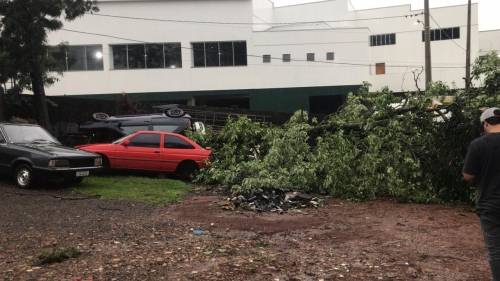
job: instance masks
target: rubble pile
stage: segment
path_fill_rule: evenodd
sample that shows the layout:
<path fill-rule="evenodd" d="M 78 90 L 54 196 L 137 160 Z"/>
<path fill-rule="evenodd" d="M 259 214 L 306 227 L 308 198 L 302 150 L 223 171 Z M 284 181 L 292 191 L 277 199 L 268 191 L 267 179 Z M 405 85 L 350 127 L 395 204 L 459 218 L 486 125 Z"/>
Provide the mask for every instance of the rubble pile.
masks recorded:
<path fill-rule="evenodd" d="M 314 207 L 318 207 L 323 200 L 317 197 L 307 194 L 299 192 L 287 192 L 280 190 L 265 190 L 264 192 L 256 193 L 246 196 L 241 195 L 230 198 L 230 201 L 235 208 L 240 208 L 253 211 L 262 212 L 283 212 L 292 209 Z"/>

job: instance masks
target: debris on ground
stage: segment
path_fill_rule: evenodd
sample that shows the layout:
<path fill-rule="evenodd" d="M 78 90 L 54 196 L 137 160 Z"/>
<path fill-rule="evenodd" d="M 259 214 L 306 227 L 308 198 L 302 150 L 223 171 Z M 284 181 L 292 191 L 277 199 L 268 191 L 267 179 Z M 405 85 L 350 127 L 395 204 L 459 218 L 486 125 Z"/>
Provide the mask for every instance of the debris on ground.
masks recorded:
<path fill-rule="evenodd" d="M 55 263 L 59 263 L 72 258 L 76 258 L 80 256 L 82 254 L 81 251 L 74 247 L 69 247 L 65 248 L 55 248 L 51 250 L 42 252 L 37 258 L 35 262 L 36 265 L 41 265 Z"/>
<path fill-rule="evenodd" d="M 265 190 L 265 191 L 247 196 L 240 195 L 233 197 L 229 200 L 235 208 L 241 208 L 247 210 L 262 212 L 277 212 L 279 213 L 284 212 L 290 209 L 307 208 L 312 207 L 317 208 L 323 201 L 323 199 L 307 194 L 299 192 L 287 192 L 280 190 Z"/>

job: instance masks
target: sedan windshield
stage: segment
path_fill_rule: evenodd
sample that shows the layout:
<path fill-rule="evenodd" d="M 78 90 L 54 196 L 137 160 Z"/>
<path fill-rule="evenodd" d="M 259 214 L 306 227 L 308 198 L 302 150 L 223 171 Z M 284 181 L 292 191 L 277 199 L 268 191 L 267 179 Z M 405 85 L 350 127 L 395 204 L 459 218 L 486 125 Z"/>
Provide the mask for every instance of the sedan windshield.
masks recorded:
<path fill-rule="evenodd" d="M 60 143 L 45 130 L 39 126 L 11 125 L 4 125 L 5 132 L 9 139 L 13 143 Z"/>

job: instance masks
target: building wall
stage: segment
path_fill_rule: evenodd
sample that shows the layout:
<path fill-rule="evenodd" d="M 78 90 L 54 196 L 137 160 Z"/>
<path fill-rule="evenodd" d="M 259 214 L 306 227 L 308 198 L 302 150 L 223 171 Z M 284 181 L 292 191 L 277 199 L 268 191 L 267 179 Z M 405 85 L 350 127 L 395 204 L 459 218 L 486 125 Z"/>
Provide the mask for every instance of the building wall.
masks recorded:
<path fill-rule="evenodd" d="M 479 51 L 479 55 L 483 55 L 488 53 L 490 51 L 497 51 L 500 55 L 500 29 L 496 30 L 492 30 L 484 31 L 479 32 L 479 44 L 480 48 Z"/>
<path fill-rule="evenodd" d="M 102 34 L 148 42 L 181 42 L 183 48 L 182 52 L 183 66 L 178 69 L 153 69 L 111 70 L 111 61 L 110 44 L 133 43 L 128 40 L 124 40 L 70 32 L 62 30 L 49 35 L 49 44 L 56 45 L 65 41 L 68 45 L 91 44 L 103 44 L 104 71 L 89 71 L 65 72 L 60 81 L 47 89 L 48 95 L 75 95 L 158 92 L 201 91 L 248 89 L 285 88 L 320 86 L 359 85 L 361 76 L 367 78 L 368 68 L 349 68 L 332 65 L 310 65 L 304 62 L 285 63 L 274 61 L 270 64 L 263 64 L 261 55 L 269 53 L 280 58 L 282 53 L 292 53 L 293 58 L 305 58 L 305 51 L 318 52 L 318 56 L 325 56 L 324 52 L 328 50 L 356 53 L 367 58 L 366 46 L 348 47 L 322 44 L 323 38 L 340 36 L 336 31 L 305 32 L 301 31 L 276 33 L 254 32 L 252 25 L 228 25 L 158 22 L 103 17 L 87 15 L 73 22 L 65 24 L 65 29 L 83 31 Z M 125 16 L 168 19 L 192 19 L 200 21 L 235 22 L 253 22 L 252 1 L 248 0 L 230 1 L 225 0 L 195 1 L 129 1 L 125 2 L 105 1 L 99 2 L 100 13 Z M 248 66 L 193 68 L 191 42 L 208 41 L 235 41 L 242 40 L 247 42 Z M 262 44 L 301 44 L 303 40 L 319 44 L 298 47 L 294 45 L 269 47 Z M 366 31 L 350 36 L 358 39 L 366 37 Z"/>
<path fill-rule="evenodd" d="M 396 45 L 370 47 L 371 64 L 386 62 L 386 75 L 374 75 L 374 66 L 371 72 L 371 82 L 375 90 L 387 86 L 394 91 L 416 90 L 414 74 L 420 72 L 425 64 L 425 45 L 422 39 L 423 24 L 415 24 L 416 20 L 424 20 L 423 14 L 415 17 L 387 19 L 380 21 L 370 22 L 370 29 L 373 34 L 396 33 Z M 466 27 L 467 9 L 466 5 L 431 9 L 431 29 L 455 27 L 460 27 L 460 38 L 452 40 L 431 41 L 431 49 L 433 70 L 432 71 L 434 81 L 443 81 L 452 87 L 463 88 L 464 84 L 465 68 Z M 383 9 L 374 9 L 355 12 L 359 18 L 368 18 L 372 17 L 422 13 L 422 10 L 411 10 L 410 5 Z M 471 47 L 472 61 L 478 54 L 478 32 L 477 3 L 472 6 L 472 30 Z M 421 89 L 425 89 L 425 76 L 423 72 L 418 81 L 418 85 Z"/>
<path fill-rule="evenodd" d="M 413 73 L 424 65 L 424 44 L 422 40 L 422 25 L 414 25 L 417 19 L 423 20 L 423 15 L 405 18 L 395 16 L 419 14 L 422 10 L 412 10 L 410 5 L 364 10 L 349 10 L 348 0 L 330 0 L 314 3 L 275 8 L 270 0 L 130 0 L 126 1 L 100 0 L 98 13 L 124 16 L 148 18 L 247 23 L 242 25 L 153 21 L 113 18 L 88 15 L 64 25 L 65 29 L 115 36 L 115 38 L 70 32 L 63 30 L 49 34 L 49 43 L 55 45 L 64 42 L 70 45 L 101 44 L 103 48 L 104 70 L 65 72 L 58 82 L 46 90 L 49 95 L 64 95 L 73 96 L 129 93 L 141 97 L 152 96 L 163 99 L 184 97 L 188 99 L 202 95 L 229 94 L 245 95 L 250 97 L 250 106 L 271 109 L 280 107 L 271 105 L 273 101 L 288 103 L 282 107 L 288 111 L 306 106 L 310 93 L 298 94 L 316 88 L 321 89 L 321 95 L 345 94 L 345 86 L 352 90 L 366 81 L 370 82 L 374 91 L 386 86 L 396 92 L 416 89 Z M 431 28 L 461 27 L 459 40 L 432 41 L 433 80 L 441 80 L 453 87 L 463 87 L 466 32 L 466 5 L 431 9 L 431 14 L 437 22 L 431 21 Z M 182 46 L 182 68 L 172 69 L 152 69 L 112 70 L 110 44 L 134 43 L 134 41 L 155 43 L 164 42 L 180 42 Z M 243 40 L 247 42 L 248 66 L 193 68 L 191 43 L 205 41 L 236 41 Z M 478 34 L 477 4 L 473 4 L 472 60 L 479 54 L 479 43 L 484 49 L 498 48 L 498 31 Z M 370 47 L 369 35 L 396 33 L 396 45 Z M 385 75 L 375 75 L 375 63 L 386 63 Z M 326 52 L 335 52 L 335 61 L 326 60 Z M 315 53 L 315 62 L 306 61 L 306 53 Z M 272 55 L 271 63 L 264 63 L 261 55 Z M 419 88 L 424 89 L 424 73 L 417 82 Z M 292 61 L 282 62 L 282 54 L 290 54 Z"/>

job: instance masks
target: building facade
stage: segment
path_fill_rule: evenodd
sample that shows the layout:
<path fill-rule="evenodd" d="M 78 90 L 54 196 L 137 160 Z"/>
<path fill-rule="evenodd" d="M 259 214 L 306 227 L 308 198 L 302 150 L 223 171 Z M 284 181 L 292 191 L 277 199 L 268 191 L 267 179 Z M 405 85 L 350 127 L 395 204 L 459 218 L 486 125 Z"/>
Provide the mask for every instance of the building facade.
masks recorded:
<path fill-rule="evenodd" d="M 423 75 L 424 47 L 421 22 L 423 18 L 422 10 L 414 10 L 408 5 L 366 10 L 352 10 L 348 0 L 331 0 L 294 6 L 276 7 L 268 0 L 100 0 L 98 13 L 86 15 L 64 25 L 64 29 L 49 34 L 49 43 L 54 46 L 64 42 L 66 49 L 54 47 L 51 51 L 58 60 L 58 69 L 63 73 L 58 82 L 47 88 L 48 95 L 109 99 L 125 94 L 134 100 L 164 103 L 174 102 L 194 105 L 233 106 L 252 110 L 289 112 L 300 109 L 321 113 L 334 111 L 342 102 L 346 94 L 357 89 L 366 81 L 372 84 L 373 91 L 387 86 L 397 92 L 425 88 Z M 432 36 L 433 78 L 458 88 L 462 87 L 465 67 L 466 17 L 467 7 L 463 5 L 432 9 Z M 499 37 L 481 40 L 477 22 L 477 4 L 474 4 L 472 22 L 472 59 L 488 49 L 498 48 Z M 478 44 L 487 41 L 483 50 Z"/>

